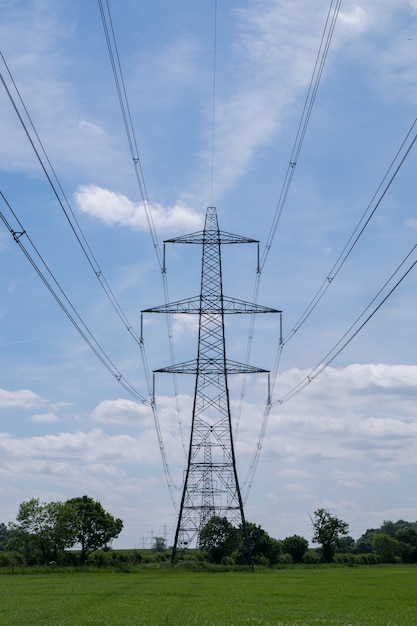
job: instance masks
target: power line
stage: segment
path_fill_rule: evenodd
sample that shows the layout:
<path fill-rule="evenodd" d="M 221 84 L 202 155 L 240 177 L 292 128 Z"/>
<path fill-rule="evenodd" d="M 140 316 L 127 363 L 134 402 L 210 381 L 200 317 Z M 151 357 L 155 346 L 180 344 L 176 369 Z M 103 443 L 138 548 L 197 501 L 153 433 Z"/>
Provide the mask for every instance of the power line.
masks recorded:
<path fill-rule="evenodd" d="M 130 107 L 121 64 L 118 49 L 110 8 L 108 0 L 106 0 L 107 18 L 102 0 L 98 0 L 99 8 L 108 51 L 112 69 L 121 112 L 136 177 L 148 226 L 159 267 L 162 273 L 164 273 L 163 260 L 153 219 L 142 167 L 131 114 Z"/>
<path fill-rule="evenodd" d="M 393 286 L 389 290 L 372 310 L 362 323 L 358 326 L 360 321 L 371 307 L 384 292 L 410 257 L 417 249 L 416 243 L 394 271 L 389 278 L 368 305 L 342 337 L 308 375 L 293 388 L 279 399 L 271 404 L 272 407 L 283 404 L 298 394 L 307 386 L 332 363 L 357 335 L 371 319 L 394 292 L 417 264 L 417 259 L 412 262 Z"/>
<path fill-rule="evenodd" d="M 80 335 L 107 370 L 124 388 L 134 399 L 148 406 L 150 402 L 143 396 L 126 380 L 99 343 L 82 319 L 80 315 L 67 296 L 39 251 L 29 236 L 27 231 L 17 217 L 15 212 L 6 198 L 2 191 L 0 191 L 1 197 L 12 215 L 18 224 L 18 229 L 12 227 L 12 226 L 3 213 L 0 210 L 0 218 L 3 222 L 15 241 L 53 297 Z M 24 239 L 27 239 L 31 247 L 49 276 L 49 280 L 45 273 L 24 244 Z"/>
<path fill-rule="evenodd" d="M 20 111 L 1 73 L 0 78 L 17 116 L 57 200 L 83 252 L 117 314 L 124 324 L 130 334 L 139 346 L 149 396 L 151 400 L 147 400 L 125 381 L 123 377 L 115 368 L 108 357 L 95 346 L 95 342 L 88 339 L 88 333 L 84 333 L 58 296 L 50 287 L 40 271 L 24 247 L 19 237 L 18 242 L 28 259 L 65 313 L 89 346 L 104 365 L 135 399 L 151 406 L 158 437 L 159 446 L 163 460 L 163 465 L 168 484 L 170 494 L 175 508 L 174 485 L 169 469 L 161 436 L 161 431 L 157 412 L 153 396 L 151 377 L 149 371 L 143 338 L 139 337 L 125 315 L 96 260 L 78 222 L 70 204 L 65 194 L 43 144 L 37 132 L 28 110 L 24 102 L 2 53 L 0 52 L 1 57 L 6 68 L 13 86 L 39 146 L 38 150 Z M 50 175 L 47 167 L 42 158 L 42 152 L 52 174 Z M 69 210 L 65 209 L 64 202 Z"/>
<path fill-rule="evenodd" d="M 215 142 L 215 124 L 216 86 L 216 76 L 217 54 L 217 0 L 214 0 L 214 18 L 213 41 L 213 68 L 212 91 L 212 118 L 211 141 L 211 169 L 210 192 L 210 206 L 213 206 L 214 170 Z"/>
<path fill-rule="evenodd" d="M 279 222 L 285 206 L 310 120 L 335 28 L 342 0 L 331 0 L 320 42 L 302 113 L 298 127 L 287 169 L 281 189 L 266 244 L 258 262 L 254 288 L 253 302 L 257 302 L 258 298 L 262 273 L 275 237 Z M 254 453 L 247 477 L 243 483 L 248 485 L 247 491 L 248 495 L 256 469 L 269 416 L 270 408 L 270 399 L 268 399 L 266 405 Z M 271 389 L 274 388 L 283 346 L 282 333 L 281 329 L 276 356 Z M 246 361 L 250 360 L 253 338 L 255 320 L 253 315 L 250 323 L 246 354 Z M 241 389 L 240 400 L 237 417 L 237 427 L 239 426 L 243 406 L 246 387 L 246 378 L 244 378 Z"/>
<path fill-rule="evenodd" d="M 105 277 L 90 247 L 67 197 L 49 158 L 45 148 L 35 127 L 30 115 L 2 53 L 0 52 L 1 57 L 6 68 L 30 126 L 39 145 L 40 150 L 38 150 L 20 111 L 2 75 L 0 73 L 0 79 L 24 131 L 53 192 L 83 253 L 111 303 L 117 314 L 136 343 L 140 344 L 140 339 L 134 328 L 127 318 L 115 295 Z M 42 152 L 51 172 L 51 176 L 41 156 Z"/>
<path fill-rule="evenodd" d="M 132 386 L 127 383 L 95 340 L 91 341 L 87 338 L 90 332 L 84 333 L 58 296 L 50 286 L 23 245 L 19 237 L 18 242 L 28 259 L 65 313 L 89 346 L 104 365 L 135 399 L 151 406 L 155 423 L 160 449 L 163 456 L 163 463 L 169 489 L 174 507 L 175 503 L 173 481 L 170 474 L 163 445 L 157 412 L 153 397 L 151 377 L 149 371 L 143 337 L 138 335 L 124 313 L 108 283 L 84 235 L 61 185 L 43 144 L 37 132 L 33 122 L 2 53 L 0 52 L 3 61 L 28 121 L 32 129 L 39 146 L 38 150 L 23 117 L 2 75 L 0 74 L 1 81 L 18 118 L 54 194 L 83 252 L 117 314 L 134 340 L 139 345 L 147 388 L 150 400 L 146 400 L 142 395 L 137 393 Z M 44 162 L 41 153 L 43 153 L 52 174 L 48 172 L 47 166 Z M 64 202 L 68 209 L 64 207 Z M 76 315 L 80 319 L 74 308 Z"/>
<path fill-rule="evenodd" d="M 286 173 L 265 247 L 261 256 L 259 270 L 262 272 L 270 251 L 287 198 L 305 137 L 315 101 L 325 65 L 337 20 L 342 0 L 331 1 L 324 28 L 307 94 Z"/>
<path fill-rule="evenodd" d="M 154 250 L 161 273 L 164 301 L 169 302 L 168 284 L 164 257 L 161 253 L 152 213 L 152 208 L 150 204 L 139 153 L 123 71 L 118 50 L 118 46 L 109 1 L 105 1 L 105 10 L 102 0 L 98 0 L 103 29 L 111 65 L 119 103 L 136 179 L 140 193 Z M 155 399 L 152 392 L 152 407 L 157 434 L 165 472 L 168 481 L 168 485 L 173 503 L 175 508 L 174 485 L 169 469 L 163 441 Z M 177 380 L 175 374 L 172 376 L 177 417 L 184 456 L 186 456 L 186 448 L 183 434 L 181 410 Z M 175 362 L 175 353 L 173 341 L 173 333 L 171 316 L 167 314 L 166 319 L 168 339 L 171 363 Z"/>
<path fill-rule="evenodd" d="M 310 316 L 319 303 L 352 252 L 381 203 L 415 144 L 417 139 L 417 133 L 412 138 L 412 132 L 417 123 L 416 117 L 389 166 L 384 176 L 353 231 L 327 276 L 317 291 L 313 298 L 284 340 L 285 345 L 289 341 Z"/>

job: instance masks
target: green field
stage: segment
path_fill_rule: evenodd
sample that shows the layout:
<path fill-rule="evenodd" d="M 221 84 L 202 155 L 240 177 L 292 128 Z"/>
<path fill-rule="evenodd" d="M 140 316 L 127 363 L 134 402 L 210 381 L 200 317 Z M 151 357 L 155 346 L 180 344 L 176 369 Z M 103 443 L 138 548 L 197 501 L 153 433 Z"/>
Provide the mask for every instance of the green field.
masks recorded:
<path fill-rule="evenodd" d="M 1 625 L 26 626 L 96 625 L 105 626 L 149 625 L 190 626 L 285 626 L 323 625 L 358 626 L 415 626 L 417 622 L 417 566 L 387 566 L 329 567 L 300 567 L 255 571 L 230 572 L 191 571 L 176 569 L 141 569 L 128 573 L 103 571 L 87 572 L 27 573 L 23 575 L 4 574 L 0 576 L 0 621 Z"/>

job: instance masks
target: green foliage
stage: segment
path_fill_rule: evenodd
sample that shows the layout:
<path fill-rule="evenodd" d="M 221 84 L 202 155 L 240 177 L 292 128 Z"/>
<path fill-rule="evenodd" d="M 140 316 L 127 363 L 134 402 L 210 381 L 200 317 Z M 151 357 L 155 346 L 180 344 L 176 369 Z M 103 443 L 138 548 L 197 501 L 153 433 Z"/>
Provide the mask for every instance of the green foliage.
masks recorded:
<path fill-rule="evenodd" d="M 5 551 L 6 551 L 7 547 L 7 544 L 11 537 L 11 532 L 9 528 L 4 523 L 0 523 L 0 552 Z"/>
<path fill-rule="evenodd" d="M 322 508 L 316 510 L 311 518 L 314 532 L 312 541 L 321 545 L 322 555 L 323 562 L 331 562 L 342 537 L 348 534 L 349 525 L 337 517 L 331 514 L 328 510 Z"/>
<path fill-rule="evenodd" d="M 77 545 L 81 546 L 80 559 L 84 564 L 89 554 L 98 549 L 107 546 L 114 537 L 118 536 L 123 526 L 122 521 L 114 518 L 109 514 L 105 512 L 101 504 L 86 496 L 62 502 L 41 503 L 39 499 L 33 498 L 20 504 L 15 523 L 9 524 L 9 538 L 7 544 L 8 549 L 16 551 L 23 555 L 28 565 L 38 565 L 52 563 L 63 564 L 72 558 L 66 550 Z"/>
<path fill-rule="evenodd" d="M 280 541 L 272 538 L 261 526 L 251 522 L 247 522 L 246 527 L 247 535 L 253 561 L 256 564 L 261 564 L 269 566 L 272 566 L 278 562 L 282 550 Z M 245 562 L 242 557 L 237 561 L 241 563 Z M 243 541 L 243 532 L 241 528 L 242 536 L 242 543 Z"/>
<path fill-rule="evenodd" d="M 25 561 L 24 556 L 17 552 L 13 552 L 3 551 L 0 554 L 0 568 L 9 567 L 7 568 L 21 566 L 25 565 Z"/>
<path fill-rule="evenodd" d="M 354 551 L 356 553 L 371 553 L 373 549 L 372 539 L 374 534 L 379 531 L 375 529 L 369 529 L 355 542 Z"/>
<path fill-rule="evenodd" d="M 336 552 L 341 553 L 353 553 L 355 550 L 355 545 L 356 543 L 352 536 L 346 536 L 344 537 L 340 537 L 338 543 L 336 550 Z"/>
<path fill-rule="evenodd" d="M 36 497 L 20 504 L 17 516 L 17 523 L 10 524 L 10 532 L 11 536 L 7 544 L 10 549 L 22 552 L 28 564 L 43 564 L 52 561 L 57 561 L 67 545 L 68 537 L 67 526 L 67 512 L 64 504 L 60 502 L 42 503 Z"/>
<path fill-rule="evenodd" d="M 308 548 L 308 541 L 304 538 L 298 535 L 294 535 L 284 539 L 282 543 L 282 549 L 284 553 L 288 553 L 291 556 L 294 563 L 300 563 L 303 559 L 303 557 L 306 552 Z"/>
<path fill-rule="evenodd" d="M 248 565 L 248 558 L 247 545 L 253 563 L 270 567 L 278 563 L 281 555 L 281 542 L 271 537 L 261 526 L 251 522 L 246 522 L 246 542 L 243 527 L 236 528 L 225 518 L 213 516 L 201 530 L 199 540 L 199 544 L 209 562 L 228 565 Z"/>
<path fill-rule="evenodd" d="M 417 522 L 409 522 L 400 519 L 396 522 L 389 521 L 384 521 L 379 529 L 368 529 L 356 542 L 354 548 L 354 553 L 368 553 L 376 551 L 378 559 L 382 559 L 391 563 L 393 559 L 398 558 L 405 562 L 417 562 Z M 393 543 L 386 540 L 377 539 L 375 543 L 379 547 L 375 548 L 373 540 L 375 536 L 381 534 L 389 537 L 399 543 Z"/>
<path fill-rule="evenodd" d="M 303 557 L 302 561 L 304 564 L 313 565 L 317 565 L 320 561 L 320 556 L 317 551 L 318 550 L 307 550 Z"/>
<path fill-rule="evenodd" d="M 68 547 L 80 546 L 81 550 L 80 558 L 82 563 L 86 563 L 88 555 L 96 550 L 107 547 L 111 542 L 115 538 L 119 535 L 123 527 L 123 523 L 121 519 L 115 518 L 110 514 L 106 512 L 100 503 L 85 495 L 84 496 L 75 498 L 68 500 L 65 504 L 67 515 L 67 530 L 70 538 L 67 542 Z"/>
<path fill-rule="evenodd" d="M 396 539 L 386 533 L 375 533 L 372 540 L 373 546 L 373 550 L 382 563 L 392 563 L 396 561 L 395 557 L 400 556 L 401 550 L 401 543 Z"/>
<path fill-rule="evenodd" d="M 241 535 L 237 528 L 234 527 L 226 517 L 213 516 L 201 530 L 199 537 L 199 547 L 206 552 L 208 560 L 213 563 L 221 563 L 224 558 L 230 556 L 238 547 L 241 542 Z"/>

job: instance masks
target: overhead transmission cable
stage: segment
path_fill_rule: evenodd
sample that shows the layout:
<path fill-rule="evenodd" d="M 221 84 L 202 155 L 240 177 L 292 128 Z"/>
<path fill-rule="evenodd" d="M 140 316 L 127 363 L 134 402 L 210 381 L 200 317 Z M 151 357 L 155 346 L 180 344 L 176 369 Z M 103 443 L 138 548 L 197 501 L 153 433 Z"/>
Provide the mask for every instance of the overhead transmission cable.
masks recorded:
<path fill-rule="evenodd" d="M 284 344 L 288 342 L 305 322 L 314 310 L 337 275 L 358 242 L 395 179 L 417 140 L 417 133 L 412 137 L 412 133 L 417 123 L 417 117 L 413 122 L 373 196 L 362 215 L 354 230 L 345 245 L 333 266 L 311 301 L 284 340 Z"/>
<path fill-rule="evenodd" d="M 316 378 L 326 370 L 331 364 L 359 333 L 394 292 L 417 264 L 416 258 L 406 269 L 397 281 L 382 298 L 379 302 L 377 300 L 390 284 L 413 253 L 417 252 L 417 245 L 416 243 L 368 305 L 342 337 L 316 366 L 313 370 L 288 392 L 275 401 L 271 401 L 267 408 L 269 414 L 272 408 L 279 406 L 289 401 L 300 393 Z M 251 463 L 248 476 L 242 486 L 244 502 L 246 500 L 250 491 L 258 463 L 266 428 L 265 419 L 262 423 L 262 428 Z M 375 302 L 377 303 L 361 324 L 360 322 Z M 282 352 L 278 352 L 278 359 L 281 353 Z"/>
<path fill-rule="evenodd" d="M 348 345 L 385 302 L 417 263 L 417 260 L 409 267 L 400 279 L 360 326 L 354 329 L 368 310 L 415 250 L 415 245 L 375 297 L 345 334 L 327 354 L 323 361 L 312 370 L 309 375 L 278 400 L 272 401 L 273 394 L 278 373 L 278 366 L 284 346 L 307 319 L 324 295 L 362 235 L 411 151 L 417 140 L 417 134 L 412 137 L 412 132 L 417 122 L 417 118 L 414 121 L 371 200 L 333 267 L 313 299 L 289 334 L 278 347 L 274 370 L 271 377 L 271 395 L 270 402 L 265 411 L 266 420 L 272 408 L 282 404 L 297 395 L 331 364 L 334 360 Z M 253 480 L 261 449 L 266 427 L 263 422 L 248 476 L 243 485 L 246 489 L 245 493 L 247 497 Z"/>
<path fill-rule="evenodd" d="M 264 267 L 270 251 L 287 198 L 305 137 L 322 76 L 339 13 L 342 0 L 331 0 L 326 20 L 306 98 L 293 147 L 283 184 L 281 190 L 273 219 L 265 246 L 260 260 L 259 273 L 261 273 Z"/>
<path fill-rule="evenodd" d="M 362 235 L 401 169 L 417 141 L 417 133 L 412 134 L 417 122 L 416 117 L 390 164 L 388 169 L 350 237 L 329 273 L 311 302 L 284 341 L 284 343 L 288 342 L 312 313 L 339 272 Z M 415 250 L 416 246 L 414 246 L 371 302 L 350 328 L 329 352 L 323 360 L 321 365 L 316 366 L 308 376 L 279 400 L 272 402 L 271 406 L 276 406 L 285 402 L 296 395 L 321 373 L 346 347 L 377 311 L 409 273 L 416 263 L 415 261 L 404 274 L 399 281 L 365 321 L 339 349 L 340 345 L 353 329 L 378 297 L 389 284 Z"/>
<path fill-rule="evenodd" d="M 67 296 L 44 259 L 30 237 L 28 233 L 12 208 L 2 191 L 0 191 L 0 196 L 15 220 L 19 228 L 13 227 L 2 211 L 0 211 L 0 218 L 18 245 L 49 291 L 75 328 L 100 361 L 117 382 L 121 384 L 128 393 L 136 400 L 144 404 L 150 403 L 125 379 L 84 322 L 79 314 Z M 25 239 L 29 242 L 30 246 L 40 262 L 40 265 L 24 244 Z"/>
<path fill-rule="evenodd" d="M 408 260 L 417 249 L 417 244 L 415 244 L 394 271 L 389 278 L 367 306 L 341 338 L 308 375 L 288 392 L 276 401 L 272 402 L 271 407 L 281 405 L 297 395 L 331 364 L 358 334 L 394 292 L 417 264 L 417 258 L 409 265 L 392 287 L 390 285 Z M 378 302 L 361 324 L 360 322 L 367 312 L 375 302 Z M 388 292 L 383 295 L 388 287 L 390 287 Z M 379 302 L 378 299 L 381 296 L 383 296 Z"/>
<path fill-rule="evenodd" d="M 125 315 L 96 260 L 78 222 L 67 197 L 65 194 L 42 142 L 37 132 L 31 117 L 4 57 L 0 51 L 0 54 L 28 122 L 34 133 L 34 137 L 31 136 L 29 129 L 1 73 L 0 79 L 25 133 L 58 202 L 83 252 L 117 314 L 131 335 L 139 346 L 150 400 L 144 402 L 151 406 L 155 419 L 155 411 L 152 384 L 144 346 L 143 338 L 137 334 Z M 167 463 L 158 420 L 155 422 L 161 455 L 165 458 L 164 467 L 171 497 L 175 507 L 174 484 Z M 144 398 L 138 393 L 137 397 L 143 402 Z M 43 161 L 41 153 L 44 155 L 47 165 Z M 35 145 L 37 140 L 39 150 Z M 51 174 L 48 171 L 48 164 Z"/>
<path fill-rule="evenodd" d="M 25 133 L 58 202 L 88 262 L 99 281 L 117 314 L 126 327 L 128 331 L 136 342 L 140 344 L 140 339 L 124 313 L 118 301 L 108 283 L 91 249 L 74 212 L 55 171 L 39 135 L 34 125 L 33 121 L 2 53 L 0 51 L 0 55 L 7 70 L 10 79 L 15 90 L 25 115 L 34 134 L 35 140 L 30 134 L 29 130 L 17 105 L 1 74 L 0 77 L 6 92 Z M 50 175 L 41 155 L 40 152 L 42 152 L 51 173 Z M 35 139 L 37 141 L 40 151 L 36 148 Z M 53 181 L 55 179 L 56 187 Z"/>
<path fill-rule="evenodd" d="M 214 0 L 214 16 L 213 51 L 213 67 L 212 90 L 212 118 L 211 141 L 211 169 L 210 192 L 210 206 L 213 206 L 214 184 L 214 168 L 215 146 L 215 126 L 216 112 L 215 108 L 216 104 L 216 76 L 217 54 L 217 0 Z"/>
<path fill-rule="evenodd" d="M 31 135 L 28 126 L 25 122 L 16 102 L 4 79 L 3 75 L 0 72 L 0 79 L 22 127 L 37 158 L 52 190 L 83 252 L 86 257 L 91 268 L 95 274 L 116 312 L 125 325 L 132 337 L 138 342 L 139 338 L 124 314 L 122 309 L 106 280 L 91 250 L 59 181 L 59 180 L 38 134 L 20 93 L 2 53 L 0 54 L 27 118 L 30 126 L 31 126 L 40 149 L 35 146 L 35 140 Z M 43 160 L 41 153 L 42 152 L 50 169 L 51 175 L 48 171 L 47 166 Z M 70 213 L 73 218 L 71 220 Z M 53 179 L 55 179 L 55 185 Z"/>
<path fill-rule="evenodd" d="M 169 301 L 168 283 L 164 256 L 161 253 L 148 195 L 138 149 L 128 96 L 125 83 L 110 7 L 108 0 L 104 4 L 102 0 L 98 0 L 102 23 L 115 84 L 124 125 L 136 177 L 147 221 L 149 231 L 161 273 L 164 299 L 166 305 Z M 177 415 L 183 451 L 185 458 L 187 453 L 183 430 L 178 386 L 175 374 L 173 374 L 173 381 Z M 175 355 L 173 339 L 172 320 L 170 315 L 166 315 L 167 331 L 171 364 L 175 363 Z M 157 431 L 161 433 L 154 394 L 152 392 L 152 405 Z M 166 465 L 166 456 L 163 464 Z M 160 439 L 160 446 L 163 445 Z"/>
<path fill-rule="evenodd" d="M 265 247 L 260 257 L 258 264 L 255 281 L 253 297 L 253 303 L 258 301 L 261 277 L 266 262 L 285 206 L 308 127 L 330 47 L 338 17 L 342 0 L 331 0 L 314 65 L 312 74 L 287 169 L 281 189 Z M 270 412 L 270 399 L 268 397 L 253 457 L 243 486 L 248 485 L 246 498 L 249 492 L 256 470 Z M 282 333 L 281 333 L 271 379 L 272 383 L 271 392 L 278 372 L 280 360 L 283 348 Z M 246 363 L 250 360 L 254 330 L 255 316 L 251 315 L 246 353 Z M 237 416 L 237 429 L 239 425 L 244 402 L 247 377 L 244 377 L 241 389 L 239 406 Z"/>
<path fill-rule="evenodd" d="M 161 273 L 162 279 L 164 299 L 165 303 L 169 302 L 168 284 L 166 272 L 165 259 L 161 253 L 152 213 L 152 207 L 148 195 L 138 148 L 123 72 L 109 2 L 106 0 L 106 11 L 104 7 L 102 0 L 98 0 L 99 8 L 106 42 L 124 126 L 134 168 L 136 180 L 138 185 L 147 221 L 149 231 Z M 176 409 L 184 455 L 187 455 L 183 431 L 177 379 L 174 373 L 173 380 Z M 173 342 L 172 317 L 167 314 L 166 319 L 171 364 L 176 362 Z M 152 393 L 153 405 L 155 407 L 155 399 Z"/>

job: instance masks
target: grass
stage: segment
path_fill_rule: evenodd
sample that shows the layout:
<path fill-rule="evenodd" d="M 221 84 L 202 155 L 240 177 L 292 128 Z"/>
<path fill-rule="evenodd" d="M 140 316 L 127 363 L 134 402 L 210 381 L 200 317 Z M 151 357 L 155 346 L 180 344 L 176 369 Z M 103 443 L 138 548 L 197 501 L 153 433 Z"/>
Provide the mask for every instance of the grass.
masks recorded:
<path fill-rule="evenodd" d="M 417 619 L 417 566 L 390 566 L 326 567 L 300 567 L 272 570 L 260 570 L 254 573 L 242 571 L 216 572 L 173 569 L 137 569 L 134 573 L 101 572 L 51 573 L 0 576 L 0 623 L 4 626 L 88 626 L 279 626 L 415 626 Z"/>

